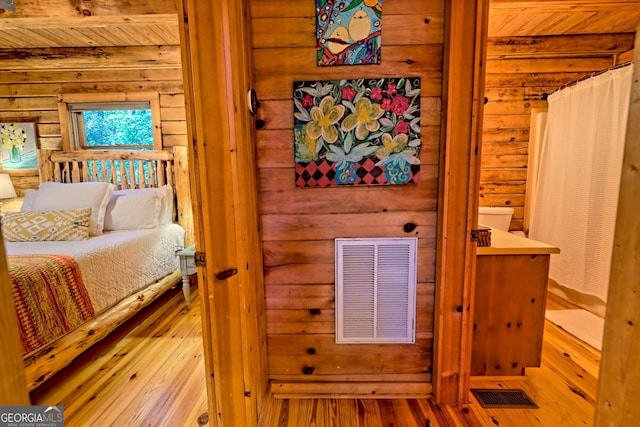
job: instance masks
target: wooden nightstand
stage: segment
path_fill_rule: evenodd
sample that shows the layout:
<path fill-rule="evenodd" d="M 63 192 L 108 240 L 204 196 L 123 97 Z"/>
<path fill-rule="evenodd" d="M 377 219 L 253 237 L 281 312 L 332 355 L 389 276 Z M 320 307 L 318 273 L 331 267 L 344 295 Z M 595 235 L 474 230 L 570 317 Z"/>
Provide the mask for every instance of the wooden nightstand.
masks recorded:
<path fill-rule="evenodd" d="M 197 268 L 195 264 L 195 244 L 176 252 L 180 259 L 180 267 L 182 278 L 182 287 L 186 305 L 187 309 L 191 308 L 190 307 L 190 290 L 189 275 L 197 272 Z"/>

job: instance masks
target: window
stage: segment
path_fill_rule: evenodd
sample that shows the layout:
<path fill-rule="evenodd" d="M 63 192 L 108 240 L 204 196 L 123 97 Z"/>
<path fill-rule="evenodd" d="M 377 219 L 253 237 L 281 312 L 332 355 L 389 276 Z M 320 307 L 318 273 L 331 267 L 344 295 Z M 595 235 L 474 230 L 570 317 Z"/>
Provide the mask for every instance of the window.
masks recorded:
<path fill-rule="evenodd" d="M 118 100 L 124 96 L 120 94 L 109 95 L 101 94 L 97 95 L 83 94 L 63 96 L 60 103 L 61 125 L 63 132 L 63 144 L 65 149 L 76 150 L 153 150 L 162 148 L 159 121 L 159 105 L 156 94 L 137 94 L 133 100 L 131 95 L 125 95 L 126 100 Z"/>
<path fill-rule="evenodd" d="M 118 147 L 125 146 L 129 149 L 153 149 L 154 145 L 153 136 L 153 129 L 149 102 L 138 102 L 132 103 L 120 102 L 118 103 L 74 103 L 68 105 L 74 134 L 76 138 L 76 146 L 81 149 L 111 149 Z"/>

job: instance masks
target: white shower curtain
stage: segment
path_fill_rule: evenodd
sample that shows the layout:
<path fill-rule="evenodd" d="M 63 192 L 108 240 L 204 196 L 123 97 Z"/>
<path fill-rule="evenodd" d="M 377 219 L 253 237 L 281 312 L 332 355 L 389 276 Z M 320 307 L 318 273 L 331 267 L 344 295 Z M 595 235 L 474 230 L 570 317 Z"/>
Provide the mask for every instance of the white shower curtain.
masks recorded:
<path fill-rule="evenodd" d="M 632 73 L 632 66 L 625 66 L 596 76 L 549 95 L 548 119 L 541 152 L 529 237 L 559 247 L 561 254 L 551 256 L 550 277 L 562 285 L 582 293 L 595 296 L 606 302 L 622 160 L 628 112 Z"/>

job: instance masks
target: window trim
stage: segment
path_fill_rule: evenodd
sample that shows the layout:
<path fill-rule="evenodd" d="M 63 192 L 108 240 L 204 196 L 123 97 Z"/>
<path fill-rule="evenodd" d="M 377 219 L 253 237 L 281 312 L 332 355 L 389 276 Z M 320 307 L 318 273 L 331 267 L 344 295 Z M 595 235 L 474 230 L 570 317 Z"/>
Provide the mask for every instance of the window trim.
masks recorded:
<path fill-rule="evenodd" d="M 80 130 L 75 128 L 71 110 L 68 104 L 87 103 L 149 102 L 150 103 L 153 138 L 154 142 L 153 147 L 154 150 L 162 150 L 163 146 L 162 140 L 161 123 L 159 94 L 155 92 L 141 92 L 139 93 L 113 93 L 91 94 L 66 94 L 60 95 L 58 106 L 60 121 L 63 151 L 78 151 L 87 149 L 75 145 L 74 133 Z"/>

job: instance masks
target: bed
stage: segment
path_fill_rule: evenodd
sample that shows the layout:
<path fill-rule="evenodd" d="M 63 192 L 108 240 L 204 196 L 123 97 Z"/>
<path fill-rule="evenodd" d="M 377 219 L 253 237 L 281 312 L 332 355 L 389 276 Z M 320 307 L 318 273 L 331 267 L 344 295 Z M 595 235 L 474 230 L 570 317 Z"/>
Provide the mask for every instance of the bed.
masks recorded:
<path fill-rule="evenodd" d="M 176 187 L 184 188 L 176 179 L 174 151 L 139 151 L 69 152 L 40 150 L 40 185 L 37 190 L 28 190 L 20 212 L 8 213 L 1 219 L 8 263 L 23 340 L 25 369 L 28 388 L 33 390 L 70 363 L 89 347 L 102 339 L 141 309 L 155 300 L 167 290 L 181 283 L 177 251 L 185 247 L 185 228 L 176 223 L 180 210 L 176 208 Z M 37 279 L 39 286 L 32 286 Z"/>

